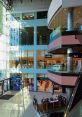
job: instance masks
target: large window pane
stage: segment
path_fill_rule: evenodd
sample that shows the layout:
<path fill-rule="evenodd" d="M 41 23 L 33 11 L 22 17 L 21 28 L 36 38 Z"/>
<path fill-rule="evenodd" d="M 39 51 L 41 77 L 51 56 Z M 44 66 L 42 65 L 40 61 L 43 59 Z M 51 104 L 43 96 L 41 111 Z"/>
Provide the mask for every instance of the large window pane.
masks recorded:
<path fill-rule="evenodd" d="M 45 26 L 41 26 L 43 27 L 38 27 L 37 30 L 37 44 L 40 45 L 47 45 L 49 41 L 50 30 Z"/>
<path fill-rule="evenodd" d="M 81 7 L 77 7 L 73 8 L 73 19 L 74 23 L 73 21 L 74 25 L 73 23 L 74 27 L 74 30 L 78 30 L 81 29 L 82 31 L 82 5 Z"/>
<path fill-rule="evenodd" d="M 33 42 L 34 38 L 34 28 L 32 27 L 27 27 L 21 30 L 21 40 L 20 44 L 23 45 L 33 45 L 34 41 Z"/>
<path fill-rule="evenodd" d="M 47 65 L 47 58 L 45 58 L 45 54 L 47 52 L 44 50 L 38 50 L 37 53 L 37 68 L 42 69 L 46 69 Z"/>
<path fill-rule="evenodd" d="M 41 12 L 37 12 L 37 19 L 42 19 L 47 18 L 47 11 L 41 11 L 43 12 L 39 11 Z"/>
<path fill-rule="evenodd" d="M 42 51 L 38 50 L 37 53 L 37 68 L 42 69 L 40 68 L 44 68 L 44 51 Z"/>
<path fill-rule="evenodd" d="M 25 20 L 30 20 L 34 19 L 34 13 L 23 13 L 22 15 L 22 19 Z"/>
<path fill-rule="evenodd" d="M 23 51 L 21 59 L 22 67 L 23 68 L 33 68 L 34 64 L 33 55 L 34 57 L 34 52 L 29 50 L 30 51 Z"/>
<path fill-rule="evenodd" d="M 27 64 L 28 68 L 33 68 L 34 66 L 34 51 L 28 51 L 28 55 Z"/>

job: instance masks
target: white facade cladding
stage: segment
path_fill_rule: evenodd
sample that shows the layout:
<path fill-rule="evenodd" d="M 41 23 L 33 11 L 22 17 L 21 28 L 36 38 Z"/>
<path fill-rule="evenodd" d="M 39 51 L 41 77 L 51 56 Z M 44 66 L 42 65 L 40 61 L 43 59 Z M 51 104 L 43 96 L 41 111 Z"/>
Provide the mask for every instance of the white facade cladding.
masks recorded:
<path fill-rule="evenodd" d="M 72 7 L 81 6 L 82 4 L 82 0 L 52 0 L 52 1 L 49 8 L 48 13 L 48 20 L 47 18 L 48 25 L 49 25 L 52 19 L 55 15 L 57 12 L 58 10 L 59 12 L 59 8 L 63 8 Z"/>
<path fill-rule="evenodd" d="M 52 1 L 49 8 L 48 13 L 48 25 L 54 15 L 57 11 L 62 5 L 62 0 L 52 0 Z"/>
<path fill-rule="evenodd" d="M 17 12 L 15 13 L 19 12 L 17 13 L 26 12 L 33 12 L 40 11 L 44 11 L 48 10 L 49 5 L 51 1 L 52 0 L 31 0 L 33 1 L 29 0 L 23 0 L 23 1 L 21 4 L 20 0 L 15 0 L 13 4 L 13 12 Z"/>
<path fill-rule="evenodd" d="M 67 7 L 71 7 L 80 6 L 82 5 L 82 0 L 62 0 L 63 5 L 62 3 L 63 8 Z"/>

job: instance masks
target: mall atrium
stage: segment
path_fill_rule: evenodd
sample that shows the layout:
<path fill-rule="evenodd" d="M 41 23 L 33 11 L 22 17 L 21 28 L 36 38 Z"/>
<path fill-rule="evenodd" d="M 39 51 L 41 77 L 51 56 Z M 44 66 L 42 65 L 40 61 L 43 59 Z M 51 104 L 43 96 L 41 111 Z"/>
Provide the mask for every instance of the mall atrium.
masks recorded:
<path fill-rule="evenodd" d="M 0 106 L 0 117 L 15 117 L 82 117 L 82 0 L 25 0 L 0 0 Z"/>

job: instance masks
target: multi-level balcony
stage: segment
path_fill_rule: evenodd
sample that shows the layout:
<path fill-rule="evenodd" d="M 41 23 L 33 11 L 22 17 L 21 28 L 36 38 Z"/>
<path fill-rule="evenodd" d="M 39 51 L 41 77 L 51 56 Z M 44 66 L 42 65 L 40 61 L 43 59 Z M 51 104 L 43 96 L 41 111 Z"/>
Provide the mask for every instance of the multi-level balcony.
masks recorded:
<path fill-rule="evenodd" d="M 77 60 L 76 59 L 75 57 L 74 59 L 74 53 L 77 52 L 81 53 L 77 55 L 79 56 L 79 58 L 80 60 L 82 56 L 81 56 L 78 55 L 80 55 L 81 55 L 82 48 L 82 42 L 81 37 L 82 39 L 82 32 L 80 31 L 76 31 L 78 30 L 71 31 L 61 30 L 61 29 L 59 26 L 56 30 L 51 33 L 50 38 L 50 42 L 48 46 L 48 50 L 50 53 L 57 54 L 64 54 L 65 56 L 66 57 L 67 57 L 67 50 L 68 48 L 72 48 L 74 52 L 72 55 L 73 62 Z M 57 83 L 58 84 L 66 86 L 74 86 L 76 82 L 78 75 L 79 75 L 80 67 L 79 65 L 76 65 L 76 63 L 73 63 L 72 68 L 72 70 L 70 71 L 68 71 L 67 66 L 67 62 L 66 60 L 67 58 L 65 58 L 65 61 L 61 61 L 59 64 L 57 63 L 50 66 L 49 65 L 48 71 L 49 71 L 48 75 L 49 79 Z"/>
<path fill-rule="evenodd" d="M 59 54 L 63 54 L 67 53 L 67 48 L 70 47 L 74 49 L 74 51 L 77 51 L 77 49 L 81 51 L 82 49 L 81 45 L 82 47 L 82 38 L 81 40 L 82 36 L 82 32 L 80 31 L 75 30 L 73 31 L 65 31 L 67 30 L 61 31 L 64 29 L 58 28 L 56 30 L 51 33 L 50 38 L 50 42 L 48 46 L 48 51 L 51 52 Z"/>
<path fill-rule="evenodd" d="M 75 85 L 77 78 L 78 74 L 72 73 L 66 73 L 68 72 L 64 73 L 60 72 L 62 73 L 58 72 L 50 71 L 49 69 L 49 73 L 47 75 L 50 80 L 62 86 L 75 86 Z"/>
<path fill-rule="evenodd" d="M 66 86 L 74 86 L 78 75 L 79 75 L 79 72 L 82 65 L 81 62 L 82 58 L 81 54 L 82 56 L 82 25 L 81 27 L 82 21 L 81 19 L 82 15 L 81 13 L 82 9 L 82 1 L 80 0 L 77 3 L 77 0 L 73 1 L 74 0 L 68 1 L 70 0 L 52 0 L 52 1 L 49 8 L 48 13 L 48 27 L 51 29 L 53 29 L 53 31 L 50 36 L 50 41 L 48 45 L 48 51 L 49 53 L 53 53 L 55 55 L 63 54 L 65 57 L 63 61 L 61 61 L 55 62 L 54 66 L 53 63 L 48 70 L 49 71 L 48 76 L 50 79 L 58 84 Z M 58 67 L 56 67 L 56 64 L 57 64 Z M 78 18 L 77 16 L 78 14 Z M 59 64 L 61 65 L 58 65 Z"/>

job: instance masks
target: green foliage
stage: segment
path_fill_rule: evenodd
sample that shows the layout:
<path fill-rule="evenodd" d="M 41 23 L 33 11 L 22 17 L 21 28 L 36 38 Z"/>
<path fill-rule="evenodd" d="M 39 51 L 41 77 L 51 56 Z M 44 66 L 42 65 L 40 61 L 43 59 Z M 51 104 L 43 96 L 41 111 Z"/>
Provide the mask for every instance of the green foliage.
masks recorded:
<path fill-rule="evenodd" d="M 3 6 L 0 2 L 0 32 L 2 35 L 3 31 Z"/>

